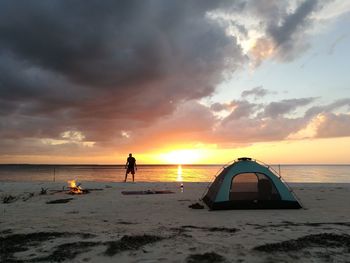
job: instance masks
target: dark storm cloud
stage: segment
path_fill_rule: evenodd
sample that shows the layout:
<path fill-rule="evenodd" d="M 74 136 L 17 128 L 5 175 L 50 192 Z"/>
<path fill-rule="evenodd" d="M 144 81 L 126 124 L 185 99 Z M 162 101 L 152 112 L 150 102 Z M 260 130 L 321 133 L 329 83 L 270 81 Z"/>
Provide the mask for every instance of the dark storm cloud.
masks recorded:
<path fill-rule="evenodd" d="M 247 10 L 249 10 L 254 14 L 262 18 L 264 23 L 271 24 L 278 23 L 282 17 L 286 16 L 287 11 L 286 10 L 288 3 L 287 1 L 275 0 L 262 0 L 256 1 L 252 0 L 254 1 L 247 1 Z"/>
<path fill-rule="evenodd" d="M 2 1 L 0 5 L 0 95 L 3 102 L 0 107 L 0 131 L 2 136 L 17 137 L 44 137 L 58 138 L 60 134 L 66 130 L 80 130 L 91 140 L 104 141 L 118 135 L 121 129 L 140 127 L 146 127 L 157 118 L 170 114 L 180 102 L 204 97 L 212 93 L 216 84 L 222 80 L 223 70 L 233 71 L 244 63 L 245 59 L 235 38 L 227 36 L 223 27 L 206 17 L 208 11 L 234 6 L 233 2 L 215 1 L 188 2 L 172 1 L 74 1 L 69 2 L 55 1 Z"/>
<path fill-rule="evenodd" d="M 99 1 L 0 1 L 0 137 L 0 154 L 45 154 L 76 155 L 132 148 L 142 150 L 177 142 L 232 143 L 252 142 L 284 139 L 303 128 L 317 115 L 328 116 L 318 130 L 318 137 L 341 136 L 345 133 L 335 133 L 334 127 L 342 127 L 348 134 L 348 115 L 335 115 L 331 112 L 345 106 L 350 108 L 350 101 L 346 99 L 328 105 L 309 108 L 303 117 L 293 117 L 294 110 L 311 105 L 315 98 L 292 99 L 262 104 L 251 102 L 246 99 L 265 97 L 270 92 L 260 87 L 244 91 L 241 99 L 235 99 L 228 103 L 216 103 L 207 108 L 196 100 L 211 95 L 219 83 L 247 62 L 248 58 L 244 55 L 236 37 L 227 35 L 227 22 L 209 18 L 207 12 L 235 14 L 246 12 L 248 18 L 252 14 L 260 20 L 258 29 L 264 33 L 260 53 L 264 60 L 272 42 L 282 60 L 288 61 L 298 55 L 306 44 L 305 33 L 312 24 L 311 15 L 319 6 L 315 0 L 304 1 L 291 13 L 287 1 L 272 0 L 258 1 Z M 243 24 L 236 19 L 230 23 L 242 37 L 249 38 L 249 24 Z M 82 139 L 66 137 L 68 130 L 72 134 L 77 133 Z M 226 118 L 216 116 L 212 111 L 229 114 Z M 92 149 L 83 143 L 96 142 Z"/>
<path fill-rule="evenodd" d="M 3 49 L 11 51 L 21 59 L 28 60 L 46 69 L 62 73 L 72 81 L 86 85 L 96 85 L 100 88 L 106 87 L 113 88 L 120 86 L 134 88 L 140 84 L 154 80 L 158 80 L 170 73 L 200 73 L 206 73 L 208 69 L 212 70 L 216 66 L 222 66 L 222 51 L 228 51 L 229 46 L 235 49 L 234 40 L 227 38 L 223 29 L 205 19 L 205 12 L 215 7 L 203 2 L 199 5 L 179 3 L 170 1 L 118 2 L 106 1 L 101 4 L 97 1 L 86 1 L 64 2 L 59 1 L 41 2 L 31 2 L 3 4 L 0 12 L 1 45 Z"/>
<path fill-rule="evenodd" d="M 293 13 L 287 13 L 285 17 L 282 18 L 282 24 L 270 24 L 267 29 L 268 34 L 272 37 L 278 51 L 279 57 L 283 60 L 291 60 L 299 55 L 303 50 L 307 48 L 307 43 L 304 38 L 305 38 L 305 30 L 311 26 L 312 22 L 309 18 L 310 14 L 315 11 L 318 6 L 318 0 L 306 0 L 300 4 Z"/>
<path fill-rule="evenodd" d="M 277 59 L 281 61 L 290 61 L 299 56 L 309 48 L 308 35 L 308 31 L 313 25 L 315 21 L 311 14 L 323 8 L 323 1 L 317 0 L 305 0 L 301 2 L 297 2 L 298 5 L 295 10 L 291 11 L 290 1 L 274 1 L 264 0 L 262 1 L 252 1 L 250 8 L 261 20 L 261 28 L 265 30 L 265 35 L 258 39 L 255 46 L 252 51 L 252 54 L 255 59 L 255 64 L 258 65 L 268 56 L 272 55 Z"/>
<path fill-rule="evenodd" d="M 294 13 L 287 14 L 283 21 L 281 25 L 271 25 L 268 29 L 269 32 L 278 46 L 282 45 L 291 40 L 293 36 L 296 32 L 299 29 L 307 22 L 307 18 L 310 13 L 316 8 L 317 0 L 306 0 L 301 4 L 297 8 Z"/>

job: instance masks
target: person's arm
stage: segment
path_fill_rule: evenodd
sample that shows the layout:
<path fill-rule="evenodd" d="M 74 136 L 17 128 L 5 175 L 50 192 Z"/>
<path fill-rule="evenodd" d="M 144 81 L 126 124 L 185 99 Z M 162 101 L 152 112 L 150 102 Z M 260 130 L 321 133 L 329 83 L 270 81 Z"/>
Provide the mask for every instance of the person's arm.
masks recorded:
<path fill-rule="evenodd" d="M 134 163 L 135 170 L 137 170 L 136 159 L 135 160 L 135 165 Z"/>
<path fill-rule="evenodd" d="M 125 165 L 125 169 L 127 169 L 128 163 L 128 158 Z"/>

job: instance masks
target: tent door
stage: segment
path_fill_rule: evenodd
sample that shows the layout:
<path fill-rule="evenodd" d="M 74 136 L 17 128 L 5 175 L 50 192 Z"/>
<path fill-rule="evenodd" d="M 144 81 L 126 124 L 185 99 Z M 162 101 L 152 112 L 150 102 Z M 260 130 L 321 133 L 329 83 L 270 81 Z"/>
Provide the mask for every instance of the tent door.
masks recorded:
<path fill-rule="evenodd" d="M 269 200 L 279 200 L 280 197 L 276 188 L 270 179 L 266 175 L 259 173 L 242 173 L 233 177 L 231 184 L 229 199 L 233 201 L 248 201 Z"/>

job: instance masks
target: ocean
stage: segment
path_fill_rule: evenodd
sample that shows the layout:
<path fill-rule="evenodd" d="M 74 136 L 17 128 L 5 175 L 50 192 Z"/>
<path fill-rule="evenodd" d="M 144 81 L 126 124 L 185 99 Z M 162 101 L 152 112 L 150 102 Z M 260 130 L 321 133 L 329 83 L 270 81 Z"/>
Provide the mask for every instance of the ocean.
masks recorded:
<path fill-rule="evenodd" d="M 116 182 L 124 180 L 125 170 L 123 165 L 0 165 L 0 181 L 66 181 L 74 179 L 80 182 L 85 181 Z M 222 167 L 221 165 L 139 165 L 134 181 L 153 182 L 209 182 L 213 180 L 215 176 Z M 318 182 L 325 183 L 350 183 L 350 165 L 281 165 L 280 167 L 276 166 L 272 166 L 276 171 L 280 171 L 283 179 L 288 182 L 295 183 L 314 183 Z M 127 180 L 131 180 L 131 175 L 130 173 Z"/>

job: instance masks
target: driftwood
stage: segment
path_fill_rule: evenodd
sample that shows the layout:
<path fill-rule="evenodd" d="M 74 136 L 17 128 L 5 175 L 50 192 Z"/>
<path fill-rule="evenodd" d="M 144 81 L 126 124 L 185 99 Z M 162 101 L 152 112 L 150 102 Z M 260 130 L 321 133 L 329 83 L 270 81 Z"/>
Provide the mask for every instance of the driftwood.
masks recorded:
<path fill-rule="evenodd" d="M 68 187 L 68 189 L 64 189 L 66 188 L 64 186 L 62 190 L 54 189 L 49 190 L 52 196 L 52 194 L 54 194 L 63 192 L 66 193 L 70 194 L 72 188 L 73 189 L 75 188 L 73 187 Z M 101 191 L 105 189 L 93 188 L 86 188 L 84 189 L 80 189 L 84 195 L 85 194 L 88 193 L 92 191 Z M 74 194 L 73 192 L 72 194 Z"/>
<path fill-rule="evenodd" d="M 52 193 L 50 194 L 54 194 L 62 192 L 66 192 L 68 190 L 48 190 Z"/>
<path fill-rule="evenodd" d="M 91 192 L 87 189 L 81 189 L 77 187 L 69 187 L 70 190 L 66 193 L 69 194 L 74 195 L 79 194 L 77 195 L 82 194 L 86 194 Z"/>

